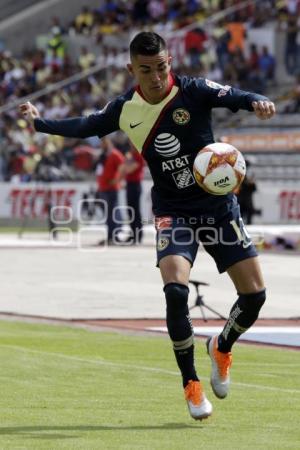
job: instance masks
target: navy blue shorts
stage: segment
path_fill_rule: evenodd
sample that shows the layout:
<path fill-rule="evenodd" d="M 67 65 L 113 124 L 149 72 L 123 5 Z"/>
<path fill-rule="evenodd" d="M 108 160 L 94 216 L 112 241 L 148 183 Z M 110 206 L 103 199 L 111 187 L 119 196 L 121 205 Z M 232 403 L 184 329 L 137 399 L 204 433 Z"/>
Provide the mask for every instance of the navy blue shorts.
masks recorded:
<path fill-rule="evenodd" d="M 241 218 L 239 206 L 236 201 L 219 206 L 212 214 L 195 218 L 195 217 L 184 218 L 171 216 L 163 216 L 154 218 L 157 232 L 157 265 L 159 265 L 160 260 L 167 255 L 180 255 L 184 257 L 193 265 L 200 243 L 213 258 L 220 273 L 225 272 L 229 267 L 238 262 L 251 257 L 258 256 L 255 248 Z"/>

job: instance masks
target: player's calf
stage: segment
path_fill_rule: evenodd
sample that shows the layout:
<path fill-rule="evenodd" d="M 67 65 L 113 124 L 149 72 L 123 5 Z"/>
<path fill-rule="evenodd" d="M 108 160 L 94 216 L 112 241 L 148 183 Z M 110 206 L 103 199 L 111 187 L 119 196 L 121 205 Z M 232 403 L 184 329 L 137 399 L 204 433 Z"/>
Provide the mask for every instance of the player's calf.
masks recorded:
<path fill-rule="evenodd" d="M 266 297 L 266 291 L 264 288 L 263 290 L 255 293 L 244 294 L 240 294 L 237 300 L 231 309 L 229 317 L 218 339 L 218 351 L 225 353 L 230 352 L 233 344 L 240 336 L 242 334 L 254 324 L 258 317 L 259 312 L 265 301 Z"/>
<path fill-rule="evenodd" d="M 192 325 L 189 314 L 188 305 L 188 298 L 189 290 L 187 286 L 179 283 L 168 283 L 164 288 L 166 298 L 167 310 L 167 315 L 166 319 L 168 331 L 173 344 L 173 348 L 177 363 L 183 378 L 183 386 L 185 387 L 189 380 L 198 381 L 194 364 L 194 337 Z"/>

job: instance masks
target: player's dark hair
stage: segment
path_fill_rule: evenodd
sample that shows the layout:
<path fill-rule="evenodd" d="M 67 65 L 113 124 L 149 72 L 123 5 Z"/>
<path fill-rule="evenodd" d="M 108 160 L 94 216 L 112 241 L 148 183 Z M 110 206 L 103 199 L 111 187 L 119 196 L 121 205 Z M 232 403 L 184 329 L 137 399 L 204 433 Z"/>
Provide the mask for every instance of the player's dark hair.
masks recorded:
<path fill-rule="evenodd" d="M 131 42 L 129 48 L 130 52 L 130 56 L 133 57 L 139 55 L 155 55 L 166 49 L 166 43 L 164 39 L 155 32 L 141 32 L 135 36 Z"/>

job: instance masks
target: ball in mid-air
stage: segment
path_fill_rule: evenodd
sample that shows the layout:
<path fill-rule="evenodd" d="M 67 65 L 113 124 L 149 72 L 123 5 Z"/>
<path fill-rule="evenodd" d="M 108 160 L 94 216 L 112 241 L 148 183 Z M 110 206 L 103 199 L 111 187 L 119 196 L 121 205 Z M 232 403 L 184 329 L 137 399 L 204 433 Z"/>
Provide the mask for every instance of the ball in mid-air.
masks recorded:
<path fill-rule="evenodd" d="M 194 176 L 199 186 L 207 192 L 214 195 L 225 195 L 232 192 L 238 192 L 240 186 L 246 174 L 246 163 L 240 151 L 230 144 L 224 143 L 212 143 L 200 150 L 194 161 L 193 168 Z"/>

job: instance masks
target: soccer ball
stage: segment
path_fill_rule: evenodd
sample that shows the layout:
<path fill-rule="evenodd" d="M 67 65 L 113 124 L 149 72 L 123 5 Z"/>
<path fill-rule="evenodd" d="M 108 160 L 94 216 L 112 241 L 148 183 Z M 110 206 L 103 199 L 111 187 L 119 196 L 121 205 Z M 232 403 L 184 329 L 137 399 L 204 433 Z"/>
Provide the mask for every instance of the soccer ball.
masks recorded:
<path fill-rule="evenodd" d="M 240 186 L 246 174 L 246 163 L 240 151 L 230 144 L 224 143 L 214 143 L 208 145 L 201 149 L 195 158 L 193 168 L 194 176 L 199 186 L 207 192 L 214 195 L 225 195 L 232 192 L 238 192 Z"/>

